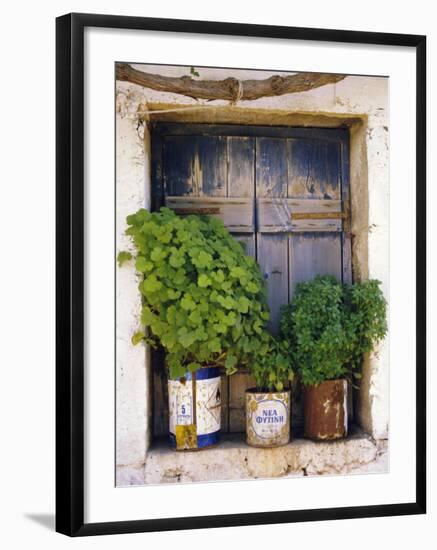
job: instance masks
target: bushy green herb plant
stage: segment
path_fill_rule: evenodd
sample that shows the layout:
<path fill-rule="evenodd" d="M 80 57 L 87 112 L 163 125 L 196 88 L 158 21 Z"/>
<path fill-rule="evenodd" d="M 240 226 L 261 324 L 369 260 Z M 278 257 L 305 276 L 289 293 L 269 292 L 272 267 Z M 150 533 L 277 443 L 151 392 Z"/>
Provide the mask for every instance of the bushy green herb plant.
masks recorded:
<path fill-rule="evenodd" d="M 363 353 L 371 351 L 376 343 L 384 337 L 387 331 L 386 314 L 386 301 L 379 286 L 380 282 L 373 279 L 351 285 L 342 285 L 332 276 L 318 276 L 311 281 L 298 284 L 292 303 L 282 308 L 281 325 L 281 336 L 288 341 L 292 351 L 294 365 L 305 385 L 316 384 L 329 380 L 353 376 L 359 379 Z"/>
<path fill-rule="evenodd" d="M 143 209 L 127 217 L 128 228 L 125 232 L 131 236 L 137 254 L 119 252 L 118 259 L 120 264 L 134 256 L 137 271 L 143 275 L 139 287 L 144 299 L 140 320 L 147 330 L 137 332 L 132 339 L 134 343 L 145 341 L 155 347 L 160 345 L 166 350 L 166 362 L 172 378 L 182 377 L 188 370 L 194 372 L 203 366 L 223 366 L 228 374 L 235 372 L 238 365 L 245 362 L 248 356 L 262 348 L 265 340 L 264 327 L 269 315 L 266 304 L 264 282 L 257 263 L 244 253 L 243 247 L 228 232 L 221 221 L 208 216 L 195 216 L 179 217 L 171 210 L 163 208 L 158 212 L 152 213 Z"/>
<path fill-rule="evenodd" d="M 294 374 L 292 368 L 292 361 L 289 344 L 288 342 L 276 338 L 267 333 L 265 335 L 265 344 L 262 346 L 249 364 L 249 370 L 255 381 L 257 391 L 266 392 L 282 391 L 294 378 Z"/>
<path fill-rule="evenodd" d="M 371 351 L 376 343 L 384 338 L 387 333 L 387 325 L 386 312 L 387 304 L 380 287 L 380 282 L 376 280 L 367 280 L 362 282 L 343 286 L 344 326 L 348 345 L 346 350 L 347 355 L 345 361 L 355 369 L 360 369 L 363 354 Z M 355 373 L 357 378 L 360 377 L 359 373 Z"/>

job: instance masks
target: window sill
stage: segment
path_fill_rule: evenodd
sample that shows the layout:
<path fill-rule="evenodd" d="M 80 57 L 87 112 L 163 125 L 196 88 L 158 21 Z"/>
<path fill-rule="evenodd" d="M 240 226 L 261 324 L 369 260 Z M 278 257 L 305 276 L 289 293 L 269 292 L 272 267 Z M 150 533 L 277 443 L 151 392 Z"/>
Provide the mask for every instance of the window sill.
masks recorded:
<path fill-rule="evenodd" d="M 319 475 L 326 474 L 330 475 L 352 473 L 381 473 L 388 470 L 387 441 L 383 440 L 377 442 L 359 428 L 353 426 L 347 439 L 330 442 L 316 442 L 300 438 L 296 438 L 286 446 L 270 449 L 252 448 L 245 443 L 245 434 L 224 434 L 220 443 L 213 447 L 199 451 L 175 451 L 170 448 L 166 439 L 157 440 L 147 452 L 144 475 L 146 484 L 232 480 Z"/>

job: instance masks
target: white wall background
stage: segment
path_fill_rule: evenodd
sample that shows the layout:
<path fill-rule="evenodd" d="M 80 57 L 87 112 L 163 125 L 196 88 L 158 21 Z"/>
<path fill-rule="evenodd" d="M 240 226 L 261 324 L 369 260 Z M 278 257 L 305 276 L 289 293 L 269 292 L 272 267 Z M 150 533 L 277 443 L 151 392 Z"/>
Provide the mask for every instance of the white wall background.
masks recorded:
<path fill-rule="evenodd" d="M 0 273 L 1 350 L 0 361 L 3 375 L 0 385 L 1 444 L 0 463 L 1 543 L 5 548 L 14 549 L 30 545 L 34 548 L 59 549 L 70 547 L 117 548 L 121 545 L 137 548 L 176 544 L 181 548 L 221 548 L 226 545 L 250 544 L 257 548 L 282 541 L 314 548 L 319 544 L 325 548 L 350 548 L 352 539 L 355 549 L 389 546 L 399 548 L 432 548 L 435 537 L 433 525 L 437 519 L 437 483 L 433 468 L 429 473 L 429 514 L 425 516 L 375 519 L 288 525 L 170 533 L 129 535 L 72 540 L 53 532 L 54 494 L 54 260 L 54 177 L 55 125 L 54 110 L 55 16 L 72 11 L 210 20 L 424 34 L 428 35 L 429 98 L 435 97 L 437 90 L 436 52 L 437 35 L 430 1 L 416 0 L 413 10 L 401 10 L 395 0 L 379 1 L 369 0 L 359 8 L 351 9 L 350 1 L 336 0 L 328 4 L 322 0 L 301 4 L 272 0 L 267 4 L 260 0 L 252 0 L 250 11 L 244 2 L 221 0 L 216 3 L 170 0 L 152 5 L 136 0 L 98 2 L 94 0 L 59 0 L 56 4 L 23 2 L 6 4 L 2 11 L 1 56 L 2 83 L 0 89 L 1 152 L 0 175 L 1 186 L 0 223 L 2 266 Z M 437 461 L 435 422 L 437 418 L 436 399 L 429 400 L 429 465 Z M 429 282 L 437 279 L 437 263 L 431 236 L 437 234 L 437 218 L 430 215 L 429 234 Z M 436 109 L 429 101 L 429 152 L 437 149 Z M 436 352 L 429 346 L 429 396 L 437 389 Z M 437 291 L 429 284 L 429 341 L 437 329 L 436 317 L 430 312 L 437 303 Z M 430 153 L 428 182 L 437 181 L 437 168 L 434 158 Z M 436 186 L 429 184 L 428 205 L 437 202 Z"/>

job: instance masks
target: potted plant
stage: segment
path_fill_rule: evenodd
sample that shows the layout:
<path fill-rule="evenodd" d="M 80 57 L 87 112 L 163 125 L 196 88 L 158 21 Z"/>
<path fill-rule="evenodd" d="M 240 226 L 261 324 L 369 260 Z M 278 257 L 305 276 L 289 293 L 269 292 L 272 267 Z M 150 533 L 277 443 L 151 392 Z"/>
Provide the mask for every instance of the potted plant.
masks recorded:
<path fill-rule="evenodd" d="M 287 444 L 290 438 L 291 394 L 288 386 L 294 377 L 292 368 L 288 342 L 277 339 L 265 332 L 262 339 L 263 343 L 249 365 L 249 369 L 255 381 L 256 388 L 246 390 L 246 436 L 248 444 L 255 447 L 275 447 Z"/>
<path fill-rule="evenodd" d="M 304 386 L 304 433 L 307 438 L 328 440 L 346 437 L 348 430 L 348 417 L 347 402 L 348 380 L 362 377 L 360 372 L 363 354 L 372 350 L 375 344 L 383 338 L 387 332 L 386 313 L 386 302 L 379 285 L 379 281 L 369 280 L 351 285 L 342 285 L 332 276 L 317 276 L 314 280 L 298 284 L 292 302 L 282 310 L 281 325 L 281 335 L 288 341 L 293 353 L 294 365 L 300 376 Z"/>
<path fill-rule="evenodd" d="M 146 328 L 134 334 L 132 340 L 134 344 L 144 341 L 155 347 L 163 347 L 169 378 L 169 397 L 170 437 L 177 449 L 196 449 L 216 443 L 219 439 L 220 419 L 220 367 L 228 374 L 234 373 L 241 362 L 260 345 L 260 335 L 269 316 L 266 304 L 264 282 L 258 266 L 254 259 L 246 255 L 240 243 L 233 239 L 221 221 L 208 216 L 194 216 L 180 217 L 166 207 L 153 213 L 143 209 L 127 217 L 127 234 L 131 236 L 136 253 L 121 251 L 118 257 L 120 265 L 134 256 L 136 269 L 142 275 L 139 287 L 143 297 L 141 323 Z"/>

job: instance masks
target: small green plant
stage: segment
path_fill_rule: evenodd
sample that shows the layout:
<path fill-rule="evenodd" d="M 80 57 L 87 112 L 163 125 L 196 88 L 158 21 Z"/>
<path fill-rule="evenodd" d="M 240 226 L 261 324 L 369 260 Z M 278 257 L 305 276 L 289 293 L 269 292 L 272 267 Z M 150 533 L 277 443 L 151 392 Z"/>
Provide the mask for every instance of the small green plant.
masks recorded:
<path fill-rule="evenodd" d="M 159 212 L 152 213 L 143 209 L 127 217 L 128 228 L 125 232 L 131 236 L 137 254 L 121 251 L 118 256 L 119 264 L 134 257 L 136 269 L 142 276 L 139 286 L 144 301 L 140 319 L 146 330 L 137 332 L 132 338 L 133 343 L 145 341 L 155 347 L 160 345 L 166 350 L 166 363 L 172 378 L 182 377 L 188 370 L 194 372 L 205 365 L 223 366 L 228 374 L 234 373 L 239 365 L 247 361 L 247 357 L 263 346 L 265 324 L 269 317 L 265 296 L 264 282 L 258 266 L 254 259 L 246 255 L 242 246 L 228 232 L 221 221 L 208 216 L 196 216 L 178 217 L 173 211 L 163 207 Z"/>
<path fill-rule="evenodd" d="M 286 341 L 278 339 L 266 332 L 264 337 L 265 343 L 258 351 L 249 364 L 249 369 L 255 381 L 257 391 L 262 392 L 268 392 L 283 391 L 286 386 L 293 380 L 294 376 L 292 368 L 292 360 L 290 352 L 289 343 Z"/>
<path fill-rule="evenodd" d="M 380 281 L 370 280 L 350 285 L 342 285 L 332 276 L 317 276 L 314 280 L 298 284 L 292 303 L 282 308 L 281 327 L 281 334 L 289 343 L 295 367 L 305 385 L 318 384 L 324 381 L 353 376 L 360 379 L 359 370 L 361 366 L 363 353 L 371 351 L 376 343 L 384 337 L 387 331 L 386 314 L 386 301 L 379 286 Z"/>
<path fill-rule="evenodd" d="M 380 287 L 380 282 L 376 280 L 367 280 L 360 283 L 356 283 L 352 285 L 344 285 L 343 289 L 344 325 L 348 344 L 346 361 L 355 369 L 359 369 L 362 362 L 362 355 L 371 351 L 376 343 L 383 339 L 387 333 L 387 327 L 386 312 L 387 304 Z M 355 375 L 358 379 L 361 375 L 356 371 Z"/>

